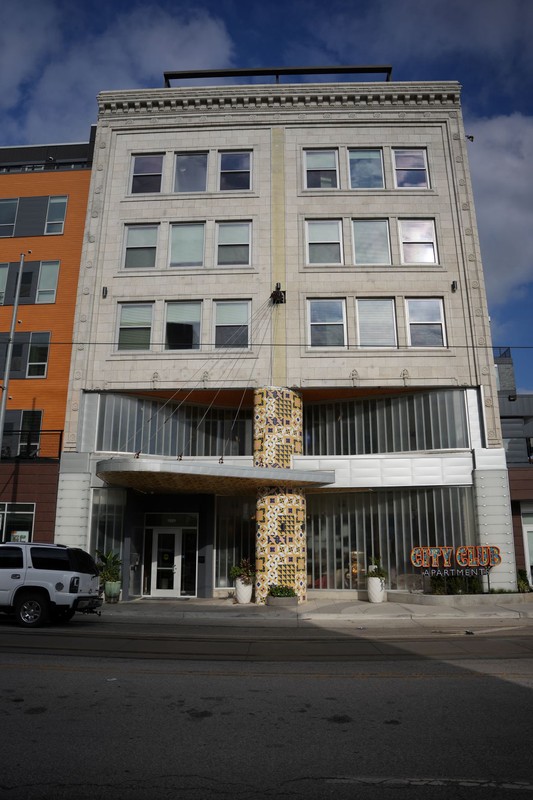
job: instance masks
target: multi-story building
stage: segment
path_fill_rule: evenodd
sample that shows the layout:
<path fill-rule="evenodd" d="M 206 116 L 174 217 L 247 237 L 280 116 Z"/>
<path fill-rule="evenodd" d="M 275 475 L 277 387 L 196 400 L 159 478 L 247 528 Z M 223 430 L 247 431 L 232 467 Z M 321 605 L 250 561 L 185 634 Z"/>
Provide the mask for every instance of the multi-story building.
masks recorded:
<path fill-rule="evenodd" d="M 498 390 L 503 440 L 508 465 L 513 531 L 517 568 L 525 570 L 530 584 L 533 585 L 533 393 L 517 393 L 513 359 L 511 348 L 498 348 L 495 353 L 495 359 L 498 376 Z"/>
<path fill-rule="evenodd" d="M 93 142 L 84 143 L 0 148 L 0 374 L 2 378 L 2 427 L 0 466 L 0 539 L 53 541 L 59 468 L 68 386 L 75 303 L 90 178 Z"/>
<path fill-rule="evenodd" d="M 76 318 L 76 334 L 58 500 L 56 540 L 122 553 L 124 596 L 209 596 L 229 589 L 229 568 L 242 557 L 256 559 L 256 602 L 263 602 L 271 583 L 292 584 L 303 601 L 308 590 L 364 590 L 368 563 L 378 558 L 387 570 L 390 590 L 422 589 L 433 567 L 491 567 L 490 586 L 513 589 L 516 581 L 507 474 L 500 429 L 486 299 L 457 82 L 394 83 L 387 68 L 381 81 L 336 69 L 336 79 L 304 77 L 305 83 L 285 82 L 291 70 L 273 70 L 277 82 L 253 83 L 268 70 L 256 70 L 247 83 L 239 73 L 226 73 L 233 85 L 172 86 L 176 79 L 203 77 L 197 73 L 169 73 L 163 89 L 101 92 Z"/>

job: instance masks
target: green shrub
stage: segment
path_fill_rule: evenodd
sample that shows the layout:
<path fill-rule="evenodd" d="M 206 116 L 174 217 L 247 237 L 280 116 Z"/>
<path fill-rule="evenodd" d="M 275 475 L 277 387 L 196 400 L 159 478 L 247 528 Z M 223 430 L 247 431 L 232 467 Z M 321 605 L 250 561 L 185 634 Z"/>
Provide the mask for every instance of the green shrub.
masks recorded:
<path fill-rule="evenodd" d="M 276 585 L 271 585 L 268 592 L 269 596 L 276 597 L 297 597 L 296 591 L 291 586 Z"/>

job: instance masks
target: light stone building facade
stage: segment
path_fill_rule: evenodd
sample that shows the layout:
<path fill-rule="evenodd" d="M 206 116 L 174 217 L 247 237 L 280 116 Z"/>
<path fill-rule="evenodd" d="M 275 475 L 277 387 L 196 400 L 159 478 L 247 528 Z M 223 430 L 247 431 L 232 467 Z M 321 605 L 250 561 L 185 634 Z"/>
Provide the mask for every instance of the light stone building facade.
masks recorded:
<path fill-rule="evenodd" d="M 257 561 L 256 602 L 263 602 L 271 584 L 291 584 L 303 603 L 309 591 L 364 592 L 369 564 L 378 559 L 387 570 L 390 591 L 427 590 L 443 577 L 414 566 L 410 552 L 417 547 L 497 546 L 502 560 L 480 579 L 484 586 L 514 589 L 516 582 L 507 472 L 500 430 L 487 306 L 460 103 L 460 85 L 454 82 L 344 81 L 204 86 L 101 92 L 94 162 L 78 296 L 75 342 L 58 501 L 56 541 L 120 552 L 124 561 L 123 596 L 209 596 L 229 590 L 229 568 L 244 556 Z"/>

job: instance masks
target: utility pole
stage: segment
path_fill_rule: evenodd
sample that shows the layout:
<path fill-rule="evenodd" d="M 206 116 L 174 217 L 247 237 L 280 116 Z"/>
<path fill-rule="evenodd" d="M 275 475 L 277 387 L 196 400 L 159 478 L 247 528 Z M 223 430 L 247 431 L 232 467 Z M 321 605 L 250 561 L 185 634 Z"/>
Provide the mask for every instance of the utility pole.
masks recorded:
<path fill-rule="evenodd" d="M 0 403 L 0 461 L 2 457 L 2 452 L 4 429 L 4 425 L 8 395 L 9 380 L 15 332 L 17 321 L 18 309 L 23 267 L 24 265 L 25 254 L 21 252 L 20 261 L 13 304 L 11 327 L 7 344 L 3 382 L 1 389 L 2 393 Z M 28 253 L 33 252 L 28 249 Z"/>

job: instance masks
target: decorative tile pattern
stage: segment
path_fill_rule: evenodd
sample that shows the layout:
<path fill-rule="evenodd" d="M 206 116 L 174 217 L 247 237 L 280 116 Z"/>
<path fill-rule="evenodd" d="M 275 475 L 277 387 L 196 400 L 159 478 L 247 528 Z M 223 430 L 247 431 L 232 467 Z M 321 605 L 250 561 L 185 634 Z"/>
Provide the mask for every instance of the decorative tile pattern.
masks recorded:
<path fill-rule="evenodd" d="M 305 530 L 306 508 L 305 496 L 300 489 L 277 487 L 258 490 L 256 513 L 256 603 L 264 603 L 270 585 L 275 584 L 294 587 L 300 603 L 306 600 L 306 534 Z M 254 391 L 254 465 L 260 467 L 291 468 L 293 454 L 302 452 L 302 405 L 300 396 L 287 388 L 265 387 Z"/>

